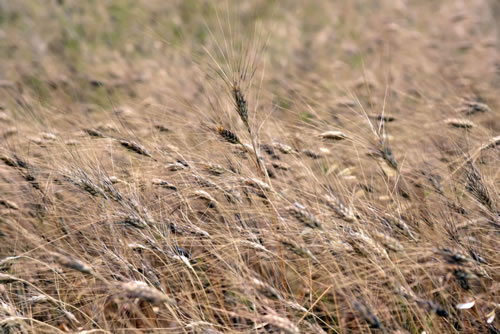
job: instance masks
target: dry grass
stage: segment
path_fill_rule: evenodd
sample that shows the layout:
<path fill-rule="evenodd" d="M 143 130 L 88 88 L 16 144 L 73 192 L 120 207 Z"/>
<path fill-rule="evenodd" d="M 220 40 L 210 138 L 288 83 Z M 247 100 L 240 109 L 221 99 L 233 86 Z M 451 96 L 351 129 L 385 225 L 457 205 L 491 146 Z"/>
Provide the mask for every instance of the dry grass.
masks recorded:
<path fill-rule="evenodd" d="M 493 1 L 266 1 L 148 1 L 0 1 L 0 290 L 0 333 L 499 333 L 500 291 L 500 129 L 498 5 Z"/>

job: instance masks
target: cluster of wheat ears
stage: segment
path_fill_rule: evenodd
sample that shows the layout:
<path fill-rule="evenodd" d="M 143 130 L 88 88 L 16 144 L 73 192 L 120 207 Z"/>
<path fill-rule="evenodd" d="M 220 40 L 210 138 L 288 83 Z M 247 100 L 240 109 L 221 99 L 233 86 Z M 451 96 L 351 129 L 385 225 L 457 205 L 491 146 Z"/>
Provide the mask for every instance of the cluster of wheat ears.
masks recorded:
<path fill-rule="evenodd" d="M 154 120 L 124 108 L 111 107 L 115 126 L 82 121 L 81 109 L 58 113 L 50 105 L 33 103 L 27 92 L 12 84 L 0 87 L 7 99 L 24 113 L 3 106 L 0 112 L 1 148 L 0 164 L 0 333 L 363 333 L 499 333 L 500 291 L 500 244 L 499 159 L 500 137 L 485 126 L 499 120 L 494 106 L 474 94 L 449 102 L 436 120 L 418 91 L 405 96 L 423 116 L 392 112 L 386 102 L 389 88 L 366 76 L 351 84 L 358 93 L 333 100 L 303 96 L 290 86 L 292 105 L 273 106 L 259 96 L 262 83 L 255 79 L 265 65 L 260 59 L 268 50 L 263 37 L 249 39 L 239 48 L 234 40 L 219 42 L 215 51 L 205 50 L 209 64 L 202 68 L 203 85 L 189 99 L 177 98 L 176 110 L 156 112 Z M 45 120 L 34 126 L 16 124 L 39 117 Z M 89 89 L 100 89 L 110 83 L 92 81 Z M 369 100 L 378 93 L 385 97 L 382 104 Z M 295 108 L 312 111 L 296 118 Z"/>

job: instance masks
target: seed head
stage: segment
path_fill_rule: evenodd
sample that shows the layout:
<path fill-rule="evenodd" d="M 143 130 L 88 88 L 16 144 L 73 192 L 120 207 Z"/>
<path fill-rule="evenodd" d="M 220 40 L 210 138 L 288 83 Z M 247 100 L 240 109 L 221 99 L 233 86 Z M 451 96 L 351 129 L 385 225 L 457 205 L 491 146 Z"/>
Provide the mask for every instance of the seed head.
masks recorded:
<path fill-rule="evenodd" d="M 233 90 L 233 95 L 235 102 L 236 110 L 238 113 L 242 121 L 248 126 L 248 115 L 247 102 L 244 97 L 239 87 L 234 85 Z"/>
<path fill-rule="evenodd" d="M 240 141 L 236 134 L 231 131 L 227 129 L 222 126 L 218 126 L 216 129 L 217 134 L 218 134 L 226 141 L 233 144 L 240 144 Z"/>

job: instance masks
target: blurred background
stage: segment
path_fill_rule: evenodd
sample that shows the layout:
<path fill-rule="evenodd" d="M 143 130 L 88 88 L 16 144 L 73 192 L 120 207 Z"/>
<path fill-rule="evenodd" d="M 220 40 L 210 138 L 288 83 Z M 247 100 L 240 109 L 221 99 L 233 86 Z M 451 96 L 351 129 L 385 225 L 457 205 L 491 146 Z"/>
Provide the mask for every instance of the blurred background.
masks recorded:
<path fill-rule="evenodd" d="M 30 0 L 0 0 L 0 78 L 3 87 L 21 86 L 40 100 L 55 104 L 72 101 L 103 107 L 109 107 L 110 98 L 138 100 L 148 98 L 162 104 L 167 92 L 195 94 L 192 71 L 213 61 L 208 52 L 224 63 L 218 52 L 230 38 L 233 43 L 245 43 L 257 31 L 257 38 L 265 42 L 267 52 L 263 53 L 270 74 L 264 79 L 278 79 L 281 84 L 268 86 L 277 95 L 284 95 L 283 84 L 289 89 L 302 85 L 304 81 L 315 84 L 319 81 L 330 89 L 337 90 L 339 85 L 362 76 L 363 68 L 372 81 L 378 80 L 382 83 L 411 80 L 418 75 L 430 80 L 420 88 L 430 88 L 441 79 L 460 80 L 464 87 L 479 89 L 498 67 L 498 48 L 497 33 L 499 1 L 463 1 L 387 1 L 295 1 L 216 1 L 190 0 L 181 1 L 129 0 L 80 1 L 62 0 L 34 1 Z"/>

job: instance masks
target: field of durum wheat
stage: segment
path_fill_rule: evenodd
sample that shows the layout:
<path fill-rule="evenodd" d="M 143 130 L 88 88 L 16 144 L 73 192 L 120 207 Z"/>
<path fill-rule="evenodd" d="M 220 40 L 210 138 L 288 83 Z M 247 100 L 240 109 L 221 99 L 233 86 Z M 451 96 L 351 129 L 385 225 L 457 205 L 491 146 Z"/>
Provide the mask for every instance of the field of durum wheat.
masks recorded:
<path fill-rule="evenodd" d="M 0 1 L 0 328 L 3 333 L 499 333 L 500 300 L 500 158 L 500 61 L 494 2 L 481 1 L 265 1 L 120 1 L 18 1 Z"/>

